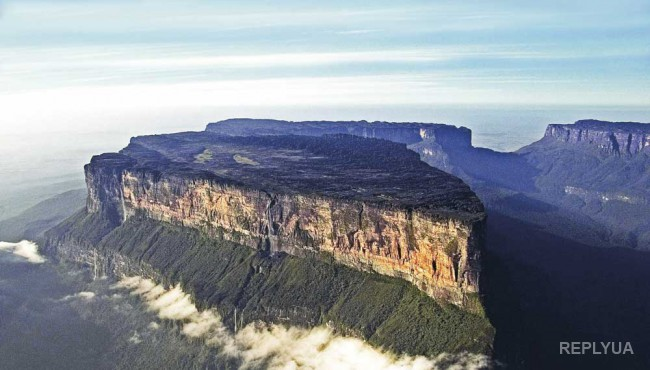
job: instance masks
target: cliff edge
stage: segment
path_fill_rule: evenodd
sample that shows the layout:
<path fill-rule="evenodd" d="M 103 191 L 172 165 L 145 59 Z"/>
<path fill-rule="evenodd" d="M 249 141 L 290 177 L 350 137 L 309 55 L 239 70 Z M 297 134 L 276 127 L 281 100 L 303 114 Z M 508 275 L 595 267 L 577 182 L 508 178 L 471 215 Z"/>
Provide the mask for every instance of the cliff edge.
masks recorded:
<path fill-rule="evenodd" d="M 152 219 L 193 228 L 208 234 L 270 253 L 284 252 L 297 256 L 325 252 L 340 263 L 362 271 L 370 271 L 407 280 L 432 297 L 463 306 L 467 305 L 468 295 L 479 293 L 480 259 L 486 217 L 481 202 L 460 179 L 428 166 L 403 144 L 346 135 L 304 136 L 224 136 L 209 132 L 189 132 L 176 134 L 136 137 L 120 153 L 95 156 L 85 168 L 89 193 L 87 212 L 100 214 L 116 226 L 141 213 Z"/>
<path fill-rule="evenodd" d="M 625 155 L 632 156 L 648 150 L 650 146 L 650 125 L 636 122 L 610 122 L 590 119 L 577 121 L 573 124 L 549 124 L 545 133 L 545 137 L 554 139 L 565 143 L 593 145 L 609 155 Z"/>

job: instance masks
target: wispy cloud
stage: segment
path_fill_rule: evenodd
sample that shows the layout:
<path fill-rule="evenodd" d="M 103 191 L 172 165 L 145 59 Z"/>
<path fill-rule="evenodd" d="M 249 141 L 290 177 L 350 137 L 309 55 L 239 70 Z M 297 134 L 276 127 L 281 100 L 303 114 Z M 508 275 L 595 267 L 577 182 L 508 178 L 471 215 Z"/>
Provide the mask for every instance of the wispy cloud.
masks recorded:
<path fill-rule="evenodd" d="M 626 0 L 624 6 L 599 2 L 586 6 L 506 1 L 491 5 L 481 1 L 424 3 L 410 0 L 397 5 L 386 1 L 318 4 L 290 1 L 281 4 L 251 1 L 232 3 L 195 1 L 190 8 L 182 1 L 8 1 L 6 16 L 0 24 L 0 89 L 2 105 L 12 107 L 3 113 L 4 120 L 25 119 L 15 107 L 27 108 L 28 98 L 48 112 L 64 112 L 121 106 L 174 106 L 215 107 L 253 105 L 303 106 L 313 104 L 436 104 L 440 103 L 587 104 L 640 104 L 647 96 L 649 47 L 644 36 L 650 28 L 650 11 L 642 1 Z"/>
<path fill-rule="evenodd" d="M 376 29 L 355 29 L 353 30 L 338 31 L 334 32 L 337 34 L 344 35 L 361 35 L 378 32 L 380 31 Z"/>
<path fill-rule="evenodd" d="M 0 242 L 0 251 L 4 251 L 12 253 L 17 256 L 22 258 L 27 262 L 36 264 L 40 264 L 46 262 L 45 258 L 38 253 L 38 245 L 33 242 L 24 240 L 17 243 L 4 242 Z"/>
<path fill-rule="evenodd" d="M 127 289 L 144 300 L 149 309 L 163 319 L 176 321 L 182 323 L 181 331 L 186 337 L 203 339 L 207 345 L 221 348 L 223 354 L 242 360 L 242 369 L 258 368 L 262 365 L 271 369 L 354 369 L 365 368 L 381 370 L 415 369 L 419 370 L 436 369 L 443 365 L 447 369 L 474 369 L 485 368 L 490 362 L 484 355 L 466 353 L 456 354 L 442 354 L 435 358 L 428 358 L 421 356 L 398 355 L 377 349 L 356 338 L 335 335 L 330 329 L 323 327 L 308 329 L 258 323 L 249 324 L 233 335 L 226 329 L 216 311 L 212 310 L 199 311 L 189 296 L 177 286 L 167 290 L 151 280 L 135 276 L 125 278 L 113 287 L 117 289 Z"/>
<path fill-rule="evenodd" d="M 537 59 L 570 58 L 591 55 L 587 54 L 560 54 L 537 50 L 531 50 L 530 46 L 518 45 L 507 46 L 493 45 L 467 45 L 432 48 L 371 50 L 361 51 L 313 52 L 296 52 L 249 54 L 237 54 L 211 53 L 194 49 L 174 49 L 168 46 L 155 49 L 127 48 L 63 48 L 59 49 L 35 48 L 12 48 L 1 51 L 4 57 L 3 68 L 8 71 L 22 67 L 26 69 L 67 68 L 72 72 L 79 68 L 132 68 L 136 67 L 157 68 L 182 68 L 203 67 L 226 68 L 243 68 L 317 66 L 341 63 L 411 63 L 445 61 L 478 58 L 503 59 Z"/>
<path fill-rule="evenodd" d="M 94 299 L 96 295 L 94 292 L 90 291 L 84 291 L 71 295 L 67 295 L 62 298 L 61 297 L 61 301 L 67 301 L 77 299 L 89 300 Z"/>
<path fill-rule="evenodd" d="M 480 45 L 455 45 L 414 49 L 389 49 L 322 52 L 299 52 L 231 54 L 181 45 L 150 46 L 141 48 L 130 46 L 43 48 L 26 47 L 0 49 L 3 62 L 0 72 L 0 93 L 16 93 L 34 90 L 50 90 L 54 88 L 128 86 L 146 84 L 169 85 L 199 83 L 226 84 L 233 82 L 259 81 L 263 85 L 274 79 L 285 78 L 287 87 L 295 86 L 296 81 L 313 78 L 315 82 L 333 82 L 355 78 L 362 82 L 373 77 L 396 76 L 390 80 L 394 83 L 416 79 L 425 84 L 446 83 L 449 88 L 486 89 L 488 85 L 521 84 L 528 82 L 544 84 L 574 82 L 573 86 L 566 85 L 564 90 L 576 89 L 575 82 L 597 83 L 608 79 L 595 80 L 590 73 L 564 73 L 563 69 L 570 71 L 570 65 L 587 60 L 590 64 L 600 60 L 639 59 L 650 56 L 650 52 L 621 47 L 603 52 L 588 50 L 561 51 L 549 49 L 547 45 Z M 568 66 L 550 75 L 558 63 Z M 422 98 L 408 94 L 415 104 Z M 400 90 L 411 86 L 394 85 L 393 89 Z M 322 88 L 323 100 L 327 100 L 327 90 Z M 635 78 L 635 83 L 640 83 L 646 76 Z M 635 72 L 622 70 L 619 74 Z"/>

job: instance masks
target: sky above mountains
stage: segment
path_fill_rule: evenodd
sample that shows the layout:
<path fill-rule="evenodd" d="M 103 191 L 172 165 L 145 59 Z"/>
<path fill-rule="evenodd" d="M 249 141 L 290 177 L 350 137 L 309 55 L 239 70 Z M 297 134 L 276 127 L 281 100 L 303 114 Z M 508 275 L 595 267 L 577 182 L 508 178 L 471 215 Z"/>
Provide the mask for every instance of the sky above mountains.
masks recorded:
<path fill-rule="evenodd" d="M 644 107 L 650 102 L 650 4 L 646 0 L 546 2 L 498 1 L 329 1 L 216 1 L 28 0 L 0 1 L 0 84 L 1 126 L 22 128 L 45 120 L 69 122 L 80 116 L 91 117 L 99 112 L 212 109 L 242 107 L 287 107 L 308 112 L 310 107 L 366 106 L 403 107 L 411 105 L 619 106 Z"/>

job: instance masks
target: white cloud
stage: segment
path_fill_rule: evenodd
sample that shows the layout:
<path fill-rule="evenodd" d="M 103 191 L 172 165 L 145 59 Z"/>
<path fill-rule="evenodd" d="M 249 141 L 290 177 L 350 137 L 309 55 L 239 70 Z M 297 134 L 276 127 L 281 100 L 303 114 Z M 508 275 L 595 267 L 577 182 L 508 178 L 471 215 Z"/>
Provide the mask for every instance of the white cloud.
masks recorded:
<path fill-rule="evenodd" d="M 2 49 L 3 61 L 3 73 L 6 77 L 17 76 L 27 77 L 31 74 L 52 73 L 65 73 L 71 76 L 82 73 L 96 73 L 98 77 L 109 74 L 116 75 L 130 71 L 137 72 L 153 71 L 160 72 L 203 68 L 220 69 L 239 69 L 252 68 L 261 69 L 304 66 L 320 67 L 335 64 L 417 63 L 424 63 L 478 59 L 498 59 L 509 60 L 532 59 L 542 60 L 588 58 L 620 56 L 642 56 L 648 53 L 643 50 L 634 50 L 622 47 L 605 51 L 573 50 L 560 51 L 549 49 L 549 45 L 524 45 L 520 44 L 502 45 L 484 45 L 469 44 L 411 49 L 405 48 L 397 48 L 374 50 L 344 51 L 314 51 L 271 53 L 263 52 L 244 54 L 227 53 L 212 50 L 207 46 L 202 48 L 178 45 L 150 46 L 141 47 L 109 45 L 100 48 L 92 46 L 62 47 L 16 47 Z M 376 32 L 373 30 L 336 31 L 337 34 L 362 34 Z"/>
<path fill-rule="evenodd" d="M 43 263 L 47 260 L 38 253 L 38 246 L 33 242 L 25 240 L 17 243 L 4 242 L 0 242 L 0 250 L 10 252 L 17 256 L 24 258 L 28 262 L 38 264 Z"/>
<path fill-rule="evenodd" d="M 376 29 L 354 29 L 356 30 L 351 30 L 339 31 L 335 32 L 336 34 L 345 35 L 359 35 L 373 33 L 380 31 Z"/>
<path fill-rule="evenodd" d="M 418 356 L 397 355 L 374 348 L 360 339 L 335 335 L 331 330 L 325 327 L 306 329 L 258 323 L 248 325 L 234 335 L 225 328 L 218 313 L 213 310 L 198 311 L 188 295 L 181 290 L 179 286 L 168 289 L 156 284 L 151 280 L 139 277 L 126 277 L 113 287 L 117 289 L 127 289 L 144 300 L 148 308 L 162 319 L 176 320 L 182 322 L 182 333 L 188 337 L 204 339 L 206 344 L 220 348 L 225 354 L 242 360 L 243 368 L 254 368 L 264 365 L 272 369 L 357 369 L 362 368 L 383 370 L 414 369 L 421 370 L 437 368 L 443 364 L 451 369 L 474 369 L 486 367 L 490 362 L 486 356 L 475 354 L 443 354 L 435 358 L 429 358 Z"/>
<path fill-rule="evenodd" d="M 142 341 L 142 339 L 140 335 L 136 330 L 134 333 L 128 340 L 129 343 L 136 344 L 136 345 L 141 343 Z"/>
<path fill-rule="evenodd" d="M 61 301 L 66 301 L 75 299 L 79 299 L 90 300 L 94 298 L 95 298 L 96 294 L 93 292 L 87 291 L 83 291 L 72 295 L 67 295 L 62 298 Z"/>

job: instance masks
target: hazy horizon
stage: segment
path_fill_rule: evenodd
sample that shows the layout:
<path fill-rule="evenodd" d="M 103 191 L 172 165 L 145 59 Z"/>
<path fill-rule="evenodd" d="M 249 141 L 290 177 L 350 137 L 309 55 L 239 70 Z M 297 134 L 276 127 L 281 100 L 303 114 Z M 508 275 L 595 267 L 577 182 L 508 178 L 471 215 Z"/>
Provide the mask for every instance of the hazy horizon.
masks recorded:
<path fill-rule="evenodd" d="M 499 2 L 406 1 L 397 6 L 389 2 L 284 2 L 280 4 L 261 1 L 225 2 L 194 1 L 190 2 L 36 0 L 22 1 L 0 1 L 0 83 L 0 133 L 79 131 L 90 132 L 123 131 L 145 132 L 167 128 L 200 129 L 206 122 L 236 116 L 298 120 L 321 119 L 349 120 L 353 119 L 440 122 L 468 126 L 479 132 L 484 119 L 471 111 L 521 110 L 520 119 L 538 115 L 536 123 L 551 119 L 567 122 L 580 118 L 648 121 L 650 46 L 646 37 L 650 28 L 650 5 L 640 0 L 617 2 Z M 581 111 L 585 115 L 551 113 L 564 110 Z M 504 125 L 513 121 L 503 116 Z"/>

